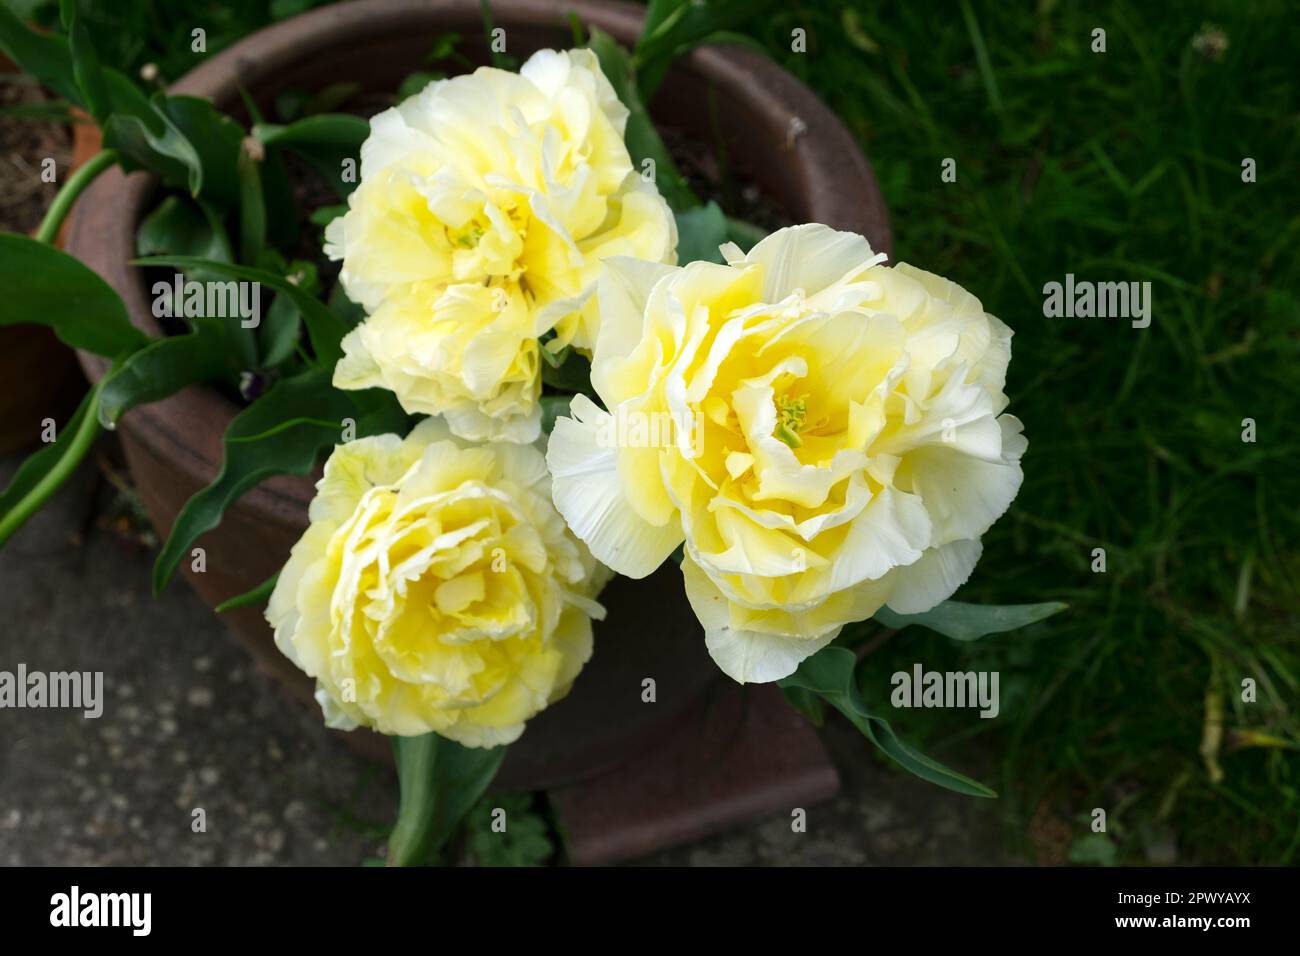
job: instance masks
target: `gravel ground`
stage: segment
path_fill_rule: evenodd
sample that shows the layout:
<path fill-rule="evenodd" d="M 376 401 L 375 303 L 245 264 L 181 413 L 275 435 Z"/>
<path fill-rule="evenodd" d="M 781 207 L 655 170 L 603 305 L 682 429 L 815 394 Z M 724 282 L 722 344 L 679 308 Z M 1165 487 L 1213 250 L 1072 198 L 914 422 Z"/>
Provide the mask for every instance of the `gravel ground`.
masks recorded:
<path fill-rule="evenodd" d="M 92 461 L 0 554 L 0 669 L 103 671 L 105 707 L 99 719 L 87 719 L 77 710 L 0 709 L 0 865 L 355 865 L 378 855 L 395 807 L 396 781 L 353 754 L 326 732 L 318 718 L 287 699 L 256 671 L 216 618 L 179 582 L 156 601 L 148 593 L 152 553 L 102 519 L 107 497 Z M 1007 862 L 993 805 L 952 795 L 881 767 L 850 726 L 830 725 L 826 738 L 846 783 L 839 798 L 809 810 L 807 833 L 794 833 L 785 816 L 662 853 L 644 862 L 665 865 L 772 865 L 970 864 Z M 8 483 L 18 459 L 0 460 L 0 483 Z M 207 829 L 195 832 L 200 809 Z"/>

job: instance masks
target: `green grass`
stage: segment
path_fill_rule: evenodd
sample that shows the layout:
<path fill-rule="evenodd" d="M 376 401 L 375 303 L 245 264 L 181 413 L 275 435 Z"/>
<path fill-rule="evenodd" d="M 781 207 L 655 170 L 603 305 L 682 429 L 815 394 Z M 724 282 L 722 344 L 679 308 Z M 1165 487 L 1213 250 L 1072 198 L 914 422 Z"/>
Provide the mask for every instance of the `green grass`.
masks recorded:
<path fill-rule="evenodd" d="M 981 733 L 997 757 L 1009 834 L 1024 842 L 1050 818 L 1084 838 L 1092 807 L 1107 808 L 1109 845 L 1119 861 L 1142 862 L 1147 844 L 1176 838 L 1179 863 L 1282 863 L 1300 862 L 1300 751 L 1236 745 L 1261 732 L 1300 746 L 1300 652 L 1296 545 L 1300 523 L 1300 281 L 1300 138 L 1296 75 L 1300 22 L 1284 3 L 962 3 L 791 3 L 753 32 L 841 115 L 869 155 L 891 211 L 897 257 L 959 281 L 1016 330 L 1007 392 L 1030 440 L 1023 491 L 987 539 L 983 560 L 963 599 L 1070 602 L 1071 610 L 1046 623 L 967 648 L 909 630 L 881 650 L 882 696 L 894 665 L 992 668 L 1002 673 L 1003 716 L 992 722 L 950 713 L 920 725 L 959 767 L 963 741 Z M 1044 319 L 1042 286 L 1069 273 L 1080 279 L 1152 282 L 1153 322 L 1146 330 L 1117 319 Z M 1191 40 L 1207 23 L 1221 27 L 1230 44 L 1219 60 L 1194 51 Z M 1205 726 L 1222 707 L 1218 783 L 1200 752 Z M 790 53 L 790 30 L 808 29 L 808 53 Z M 957 160 L 957 183 L 939 180 L 944 157 Z M 1242 158 L 1256 159 L 1258 182 L 1242 183 Z M 1257 703 L 1241 702 L 1241 679 L 1256 680 Z M 1106 549 L 1107 573 L 1090 571 L 1091 551 Z M 1095 27 L 1106 29 L 1107 53 L 1089 50 Z M 1242 418 L 1256 420 L 1257 442 L 1242 443 Z"/>

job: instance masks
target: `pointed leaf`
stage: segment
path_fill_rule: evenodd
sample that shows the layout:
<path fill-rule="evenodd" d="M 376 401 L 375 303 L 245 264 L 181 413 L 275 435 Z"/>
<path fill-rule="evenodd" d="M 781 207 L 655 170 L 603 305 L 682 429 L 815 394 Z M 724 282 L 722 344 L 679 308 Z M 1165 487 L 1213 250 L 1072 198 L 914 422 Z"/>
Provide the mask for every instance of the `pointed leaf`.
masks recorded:
<path fill-rule="evenodd" d="M 137 406 L 165 398 L 193 383 L 212 380 L 238 370 L 239 364 L 233 359 L 236 354 L 227 323 L 214 319 L 198 319 L 193 333 L 159 339 L 132 354 L 115 372 L 105 378 L 99 409 L 100 422 L 111 429 L 126 411 Z"/>
<path fill-rule="evenodd" d="M 266 581 L 252 589 L 218 604 L 215 608 L 216 613 L 224 613 L 231 610 L 247 606 L 259 606 L 264 605 L 268 602 L 278 580 L 279 572 Z"/>
<path fill-rule="evenodd" d="M 67 40 L 59 36 L 39 34 L 27 27 L 4 3 L 0 3 L 0 48 L 24 72 L 34 77 L 43 85 L 61 97 L 81 106 L 87 105 L 74 73 L 73 60 Z"/>
<path fill-rule="evenodd" d="M 1 233 L 0 242 L 0 325 L 30 323 L 48 326 L 67 345 L 109 357 L 140 348 L 149 342 L 148 337 L 130 323 L 123 303 L 117 293 L 92 270 L 70 255 L 25 236 Z"/>
<path fill-rule="evenodd" d="M 279 382 L 234 418 L 224 437 L 224 458 L 214 482 L 190 498 L 178 516 L 154 566 L 153 586 L 156 593 L 161 591 L 197 538 L 219 524 L 226 509 L 244 493 L 268 477 L 280 474 L 309 474 L 323 451 L 342 441 L 344 418 L 355 420 L 357 438 L 401 427 L 392 410 L 391 393 L 345 392 L 331 387 L 331 367 L 316 368 Z"/>
<path fill-rule="evenodd" d="M 61 18 L 69 38 L 70 50 L 73 60 L 73 73 L 78 86 L 82 93 L 89 112 L 97 121 L 102 122 L 111 108 L 111 100 L 99 59 L 88 29 L 80 15 L 79 0 L 61 0 Z"/>
<path fill-rule="evenodd" d="M 795 673 L 779 682 L 782 688 L 800 688 L 816 694 L 847 717 L 868 739 L 905 769 L 917 776 L 950 790 L 972 796 L 995 797 L 996 793 L 981 783 L 952 770 L 916 750 L 901 740 L 886 720 L 870 713 L 858 690 L 854 677 L 856 658 L 852 651 L 832 644 L 803 661 Z"/>
<path fill-rule="evenodd" d="M 911 625 L 923 626 L 955 640 L 967 642 L 977 640 L 989 634 L 1011 631 L 1045 619 L 1067 608 L 1066 604 L 1058 602 L 1017 605 L 980 605 L 948 600 L 941 603 L 929 611 L 908 615 L 899 614 L 885 607 L 876 612 L 873 618 L 888 627 L 899 629 Z"/>

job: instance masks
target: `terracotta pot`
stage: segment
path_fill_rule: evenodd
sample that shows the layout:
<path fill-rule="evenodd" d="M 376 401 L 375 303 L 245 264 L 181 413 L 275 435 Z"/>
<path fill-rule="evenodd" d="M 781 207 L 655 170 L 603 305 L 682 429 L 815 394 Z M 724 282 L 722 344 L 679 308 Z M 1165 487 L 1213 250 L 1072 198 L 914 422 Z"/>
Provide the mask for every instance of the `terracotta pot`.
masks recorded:
<path fill-rule="evenodd" d="M 7 383 L 0 395 L 0 456 L 35 445 L 40 441 L 45 418 L 53 418 L 60 427 L 71 416 L 86 388 L 84 378 L 73 353 L 46 326 L 34 325 L 0 326 L 0 381 Z M 16 72 L 16 65 L 0 52 L 0 74 Z M 84 160 L 77 157 L 74 149 L 73 165 L 63 174 L 65 178 L 78 168 Z M 65 233 L 61 232 L 56 244 L 61 245 Z"/>
<path fill-rule="evenodd" d="M 597 630 L 596 651 L 568 698 L 534 720 L 506 759 L 499 785 L 539 789 L 593 775 L 673 732 L 686 709 L 717 677 L 672 562 L 645 581 L 615 580 L 602 597 L 610 616 Z M 843 126 L 804 86 L 770 61 L 742 48 L 710 48 L 694 52 L 673 69 L 654 105 L 656 116 L 706 143 L 712 140 L 709 89 L 721 104 L 715 115 L 734 157 L 751 157 L 754 181 L 796 221 L 817 221 L 865 233 L 877 248 L 890 249 L 890 234 L 883 204 L 868 164 Z M 284 88 L 318 89 L 343 79 L 359 82 L 367 91 L 391 91 L 420 64 L 438 33 L 458 32 L 486 63 L 478 0 L 428 2 L 368 1 L 325 7 L 254 34 L 212 58 L 176 83 L 174 91 L 209 96 L 221 107 L 238 113 L 241 85 L 263 104 Z M 167 400 L 135 410 L 123 418 L 121 434 L 131 471 L 160 535 L 165 535 L 186 499 L 212 480 L 221 460 L 221 437 L 238 407 L 208 387 L 192 387 Z M 305 527 L 313 480 L 279 476 L 260 485 L 229 510 L 221 526 L 200 540 L 207 552 L 206 573 L 189 575 L 190 583 L 210 605 L 255 586 L 277 571 Z M 150 208 L 156 184 L 149 177 L 112 172 L 84 195 L 76 211 L 68 247 L 121 292 L 136 326 L 158 335 L 141 272 L 128 267 L 137 224 Z M 494 0 L 493 12 L 514 56 L 570 44 L 569 11 L 629 44 L 639 35 L 642 7 L 586 0 Z M 279 655 L 258 609 L 241 609 L 227 617 L 258 663 L 297 696 L 310 701 L 311 683 Z M 347 736 L 351 744 L 387 754 L 387 741 L 355 731 Z M 92 379 L 104 374 L 105 361 L 84 353 L 80 360 Z M 641 702 L 642 681 L 647 676 L 656 680 L 657 703 Z"/>

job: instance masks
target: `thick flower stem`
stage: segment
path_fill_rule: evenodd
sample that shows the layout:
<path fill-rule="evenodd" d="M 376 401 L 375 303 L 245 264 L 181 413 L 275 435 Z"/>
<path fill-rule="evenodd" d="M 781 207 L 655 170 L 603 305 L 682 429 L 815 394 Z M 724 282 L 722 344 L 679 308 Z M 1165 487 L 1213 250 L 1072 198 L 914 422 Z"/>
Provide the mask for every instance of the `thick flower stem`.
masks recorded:
<path fill-rule="evenodd" d="M 117 162 L 119 155 L 115 150 L 107 149 L 99 152 L 71 175 L 60 189 L 41 223 L 35 236 L 36 240 L 46 244 L 52 244 L 64 220 L 72 205 L 87 186 L 104 171 Z"/>
<path fill-rule="evenodd" d="M 400 802 L 398 819 L 389 841 L 388 866 L 427 865 L 449 839 L 494 778 L 506 752 L 506 747 L 467 747 L 432 733 L 420 736 L 394 737 L 393 742 L 400 783 Z"/>
<path fill-rule="evenodd" d="M 434 733 L 417 737 L 393 737 L 393 743 L 399 776 L 400 800 L 398 818 L 389 840 L 387 862 L 389 866 L 411 866 L 426 862 L 435 821 L 434 775 L 439 739 Z"/>

